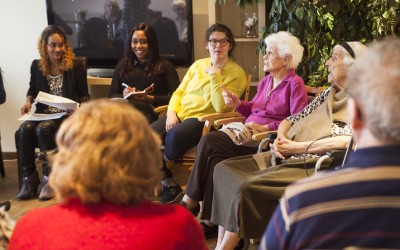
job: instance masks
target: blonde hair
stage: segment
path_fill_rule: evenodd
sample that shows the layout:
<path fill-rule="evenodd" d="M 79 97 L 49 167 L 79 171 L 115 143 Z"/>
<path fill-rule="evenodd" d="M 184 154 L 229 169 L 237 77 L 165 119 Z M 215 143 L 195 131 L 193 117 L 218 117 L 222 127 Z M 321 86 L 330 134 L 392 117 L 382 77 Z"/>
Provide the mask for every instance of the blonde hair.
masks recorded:
<path fill-rule="evenodd" d="M 347 91 L 351 97 L 355 99 L 360 109 L 363 119 L 366 123 L 367 127 L 376 138 L 389 143 L 400 143 L 400 114 L 397 110 L 400 105 L 400 40 L 397 38 L 386 38 L 386 39 L 372 43 L 367 50 L 361 57 L 356 59 L 356 62 L 349 76 L 347 84 Z"/>
<path fill-rule="evenodd" d="M 143 115 L 128 104 L 104 99 L 99 99 L 90 102 L 79 109 L 63 122 L 57 134 L 56 139 L 59 151 L 51 161 L 53 169 L 50 175 L 50 184 L 54 189 L 58 198 L 67 201 L 72 198 L 79 198 L 84 204 L 95 204 L 101 201 L 106 201 L 117 204 L 131 205 L 143 200 L 160 180 L 161 174 L 160 170 L 161 163 L 160 140 L 158 136 L 151 128 Z"/>
<path fill-rule="evenodd" d="M 50 61 L 49 56 L 47 51 L 48 39 L 51 35 L 56 34 L 60 35 L 62 37 L 64 44 L 64 52 L 61 59 L 60 69 L 62 73 L 69 70 L 73 68 L 73 60 L 75 56 L 68 42 L 64 31 L 61 27 L 53 25 L 49 25 L 44 29 L 38 42 L 38 48 L 40 56 L 39 63 L 39 68 L 43 75 L 50 75 Z"/>
<path fill-rule="evenodd" d="M 296 69 L 302 60 L 304 49 L 300 42 L 298 38 L 294 36 L 290 33 L 285 31 L 281 31 L 268 35 L 265 39 L 265 43 L 267 47 L 272 47 L 277 49 L 280 58 L 283 58 L 290 55 L 289 69 Z"/>

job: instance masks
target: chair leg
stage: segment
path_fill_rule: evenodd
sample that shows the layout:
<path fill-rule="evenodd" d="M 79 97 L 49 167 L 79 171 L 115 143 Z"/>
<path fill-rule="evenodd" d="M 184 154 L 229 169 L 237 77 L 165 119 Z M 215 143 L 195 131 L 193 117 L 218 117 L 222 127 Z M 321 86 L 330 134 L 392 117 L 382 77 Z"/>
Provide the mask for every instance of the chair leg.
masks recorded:
<path fill-rule="evenodd" d="M 155 197 L 160 197 L 161 195 L 161 185 L 157 185 L 159 186 L 154 187 L 153 194 Z"/>
<path fill-rule="evenodd" d="M 18 150 L 19 150 L 18 147 L 18 142 L 17 144 L 18 140 L 17 139 L 19 135 L 19 128 L 15 133 L 15 140 L 16 144 L 15 142 L 17 153 L 17 165 L 18 181 L 18 188 L 19 192 L 21 190 L 22 178 L 22 172 L 21 161 L 19 157 Z"/>
<path fill-rule="evenodd" d="M 1 142 L 0 144 L 0 171 L 1 177 L 5 177 L 6 176 L 5 171 L 5 169 L 3 159 L 1 146 Z"/>

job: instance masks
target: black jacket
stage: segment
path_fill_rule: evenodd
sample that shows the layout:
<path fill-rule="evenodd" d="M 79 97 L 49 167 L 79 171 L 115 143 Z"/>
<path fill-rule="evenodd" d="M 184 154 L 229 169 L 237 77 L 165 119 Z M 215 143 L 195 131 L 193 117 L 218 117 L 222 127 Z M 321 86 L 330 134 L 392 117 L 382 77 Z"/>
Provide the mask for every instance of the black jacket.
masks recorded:
<path fill-rule="evenodd" d="M 64 73 L 62 96 L 70 99 L 80 103 L 89 101 L 90 97 L 88 92 L 87 79 L 87 73 L 85 68 L 82 62 L 75 60 L 72 70 L 69 70 Z M 31 76 L 27 96 L 29 95 L 34 98 L 38 95 L 39 91 L 49 93 L 50 91 L 48 83 L 46 78 L 39 69 L 38 60 L 33 60 L 30 71 L 31 71 Z M 37 106 L 37 112 L 42 112 L 47 106 L 39 103 Z"/>

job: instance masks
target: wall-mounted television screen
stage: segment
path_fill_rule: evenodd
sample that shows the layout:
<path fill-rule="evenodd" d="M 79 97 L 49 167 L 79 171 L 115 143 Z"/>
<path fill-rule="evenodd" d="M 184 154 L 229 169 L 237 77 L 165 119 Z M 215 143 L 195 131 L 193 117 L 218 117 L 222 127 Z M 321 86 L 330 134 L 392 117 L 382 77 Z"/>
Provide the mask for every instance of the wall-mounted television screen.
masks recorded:
<path fill-rule="evenodd" d="M 87 56 L 89 68 L 114 68 L 124 52 L 126 43 L 130 43 L 129 32 L 137 23 L 142 22 L 150 24 L 155 30 L 157 34 L 160 54 L 161 57 L 169 60 L 177 67 L 189 66 L 193 61 L 193 29 L 192 0 L 46 0 L 48 23 L 60 26 L 66 31 L 68 40 L 77 56 Z"/>

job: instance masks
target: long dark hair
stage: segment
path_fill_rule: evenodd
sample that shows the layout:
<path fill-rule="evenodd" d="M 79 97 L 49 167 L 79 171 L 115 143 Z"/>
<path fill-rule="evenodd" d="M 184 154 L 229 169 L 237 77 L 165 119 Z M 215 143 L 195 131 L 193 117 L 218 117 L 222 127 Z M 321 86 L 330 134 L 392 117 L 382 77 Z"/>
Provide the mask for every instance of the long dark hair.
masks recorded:
<path fill-rule="evenodd" d="M 158 42 L 156 33 L 154 29 L 149 25 L 145 23 L 138 23 L 131 31 L 128 39 L 129 39 L 126 45 L 124 58 L 125 60 L 125 64 L 120 73 L 122 76 L 126 74 L 133 68 L 134 64 L 138 59 L 134 52 L 132 51 L 131 44 L 132 37 L 135 31 L 139 31 L 139 30 L 143 31 L 147 38 L 148 42 L 148 59 L 146 69 L 150 75 L 152 73 L 157 73 L 160 69 L 161 57 L 160 59 L 159 53 Z"/>
<path fill-rule="evenodd" d="M 228 38 L 229 43 L 231 46 L 231 48 L 228 53 L 228 56 L 231 57 L 234 49 L 236 45 L 234 37 L 232 31 L 226 26 L 222 24 L 218 23 L 216 23 L 209 27 L 206 33 L 205 38 L 205 43 L 208 43 L 208 39 L 209 40 L 212 33 L 215 32 L 220 32 L 225 33 L 227 40 Z"/>

